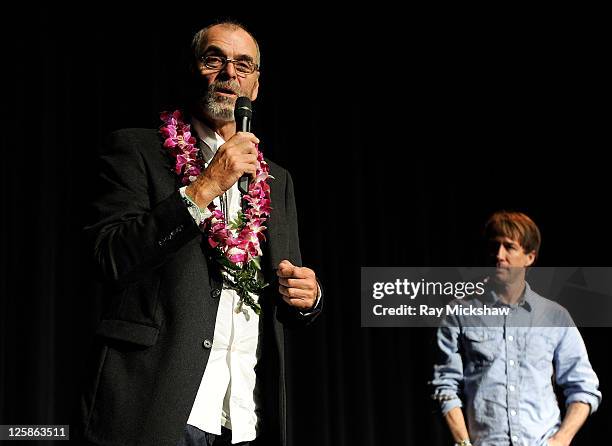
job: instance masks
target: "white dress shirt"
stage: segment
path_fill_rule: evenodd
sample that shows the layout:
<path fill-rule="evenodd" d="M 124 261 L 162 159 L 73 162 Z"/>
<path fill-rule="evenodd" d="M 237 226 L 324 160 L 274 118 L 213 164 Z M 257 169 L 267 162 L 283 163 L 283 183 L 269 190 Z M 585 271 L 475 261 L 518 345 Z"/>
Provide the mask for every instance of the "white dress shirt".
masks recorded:
<path fill-rule="evenodd" d="M 223 426 L 232 430 L 232 444 L 245 441 L 251 441 L 256 438 L 258 426 L 258 408 L 255 385 L 256 381 L 257 346 L 261 328 L 259 315 L 246 305 L 238 306 L 239 297 L 235 291 L 224 287 L 221 293 L 216 319 L 213 342 L 207 365 L 187 423 L 204 431 L 219 435 Z M 222 137 L 194 118 L 191 126 L 197 135 L 206 165 L 211 161 L 219 146 L 225 142 Z M 222 198 L 218 197 L 213 200 L 217 208 L 221 208 L 221 198 L 225 199 L 229 221 L 234 220 L 241 208 L 241 195 L 235 183 Z M 192 214 L 199 224 L 198 218 L 207 218 L 211 211 L 201 210 L 201 216 Z M 257 296 L 253 295 L 253 299 L 257 302 Z M 185 196 L 183 187 L 180 193 Z"/>
<path fill-rule="evenodd" d="M 224 287 L 221 293 L 215 325 L 213 342 L 208 362 L 187 423 L 207 432 L 220 435 L 222 426 L 232 430 L 232 444 L 254 440 L 258 434 L 259 409 L 255 367 L 259 358 L 257 352 L 259 336 L 261 332 L 260 317 L 249 307 L 245 305 L 238 306 L 239 297 L 235 291 Z M 192 118 L 192 133 L 197 135 L 205 163 L 209 164 L 219 147 L 225 143 L 222 137 L 197 119 Z M 241 209 L 241 195 L 236 183 L 221 197 L 216 197 L 212 202 L 221 209 L 221 200 L 225 199 L 228 221 L 234 220 Z M 212 213 L 206 209 L 200 209 L 192 201 L 189 211 L 198 225 Z M 319 285 L 315 308 L 318 308 L 322 295 Z M 186 186 L 180 189 L 181 196 L 188 199 L 185 193 Z M 253 301 L 258 302 L 258 296 L 252 294 Z M 307 317 L 313 310 L 301 313 Z"/>

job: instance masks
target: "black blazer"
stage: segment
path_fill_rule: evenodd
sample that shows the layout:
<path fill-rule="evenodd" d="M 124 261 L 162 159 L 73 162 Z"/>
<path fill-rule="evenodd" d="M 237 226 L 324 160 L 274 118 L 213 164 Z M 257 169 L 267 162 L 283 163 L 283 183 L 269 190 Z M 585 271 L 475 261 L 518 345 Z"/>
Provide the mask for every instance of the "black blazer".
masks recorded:
<path fill-rule="evenodd" d="M 120 445 L 175 446 L 183 432 L 208 360 L 222 282 L 218 268 L 212 262 L 200 231 L 190 215 L 179 194 L 180 180 L 173 170 L 175 164 L 155 129 L 125 129 L 112 134 L 101 155 L 99 190 L 95 201 L 93 223 L 85 229 L 91 241 L 96 262 L 105 281 L 107 310 L 98 327 L 95 354 L 80 402 L 80 435 L 93 444 Z M 267 445 L 287 445 L 285 390 L 285 327 L 307 325 L 321 309 L 306 317 L 284 303 L 277 291 L 275 268 L 283 258 L 301 266 L 295 201 L 291 177 L 285 169 L 267 160 L 273 178 L 270 182 L 273 211 L 268 221 L 263 260 L 264 276 L 270 284 L 262 298 L 263 335 L 260 339 L 261 357 L 256 372 L 263 399 L 263 430 Z"/>

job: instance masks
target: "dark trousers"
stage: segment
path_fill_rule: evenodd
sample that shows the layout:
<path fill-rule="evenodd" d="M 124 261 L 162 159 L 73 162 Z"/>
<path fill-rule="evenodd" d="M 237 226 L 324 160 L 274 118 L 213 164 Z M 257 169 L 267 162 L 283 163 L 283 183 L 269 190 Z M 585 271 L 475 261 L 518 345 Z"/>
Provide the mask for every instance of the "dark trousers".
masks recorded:
<path fill-rule="evenodd" d="M 231 446 L 231 430 L 224 427 L 221 428 L 221 435 L 217 435 L 206 432 L 190 425 L 186 425 L 183 437 L 176 446 Z M 256 442 L 242 442 L 235 444 L 242 446 L 255 446 Z"/>

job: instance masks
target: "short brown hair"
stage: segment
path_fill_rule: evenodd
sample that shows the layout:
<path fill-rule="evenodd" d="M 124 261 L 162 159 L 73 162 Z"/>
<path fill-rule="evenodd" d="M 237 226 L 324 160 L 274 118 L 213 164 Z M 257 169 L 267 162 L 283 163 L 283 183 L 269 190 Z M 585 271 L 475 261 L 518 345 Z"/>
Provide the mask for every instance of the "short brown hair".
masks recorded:
<path fill-rule="evenodd" d="M 498 211 L 489 217 L 485 225 L 484 235 L 487 240 L 500 236 L 509 238 L 513 240 L 518 241 L 526 253 L 534 252 L 537 258 L 541 243 L 541 235 L 539 229 L 532 219 L 523 213 L 514 211 Z"/>

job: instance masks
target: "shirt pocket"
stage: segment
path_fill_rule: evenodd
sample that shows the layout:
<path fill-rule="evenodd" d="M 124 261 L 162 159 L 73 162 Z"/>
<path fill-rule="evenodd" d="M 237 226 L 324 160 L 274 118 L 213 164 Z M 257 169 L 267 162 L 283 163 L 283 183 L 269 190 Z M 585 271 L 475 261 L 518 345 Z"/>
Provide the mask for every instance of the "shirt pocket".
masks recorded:
<path fill-rule="evenodd" d="M 543 370 L 548 367 L 551 367 L 553 361 L 555 346 L 554 340 L 548 335 L 539 331 L 531 332 L 526 335 L 526 358 L 528 363 L 532 366 L 538 369 Z"/>
<path fill-rule="evenodd" d="M 475 329 L 471 328 L 464 331 L 464 347 L 471 362 L 478 366 L 486 365 L 494 361 L 499 353 L 500 347 L 500 341 L 502 334 L 500 331 L 492 329 Z"/>

